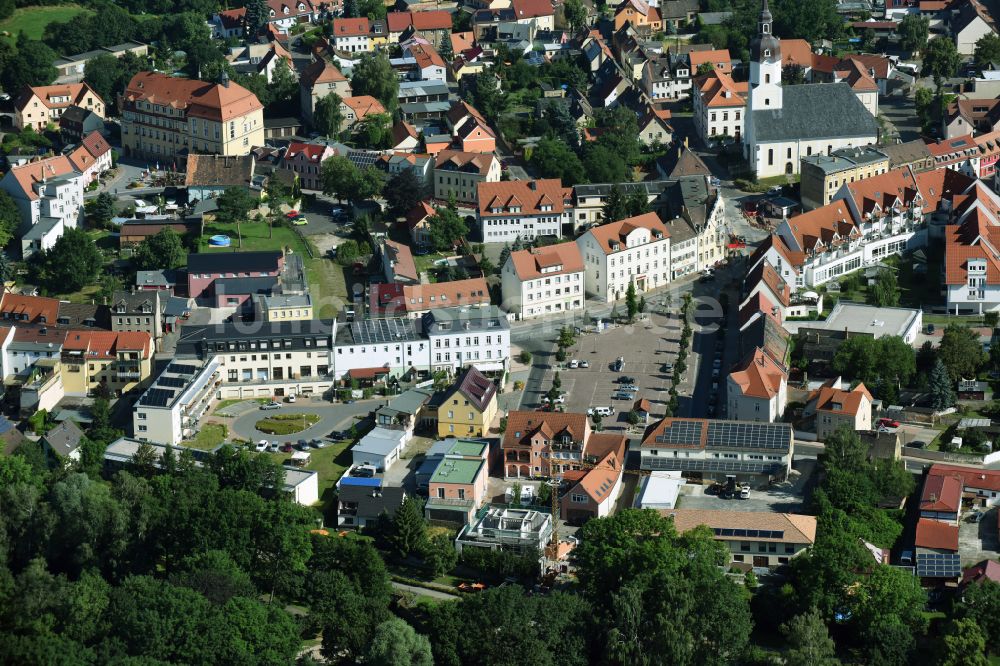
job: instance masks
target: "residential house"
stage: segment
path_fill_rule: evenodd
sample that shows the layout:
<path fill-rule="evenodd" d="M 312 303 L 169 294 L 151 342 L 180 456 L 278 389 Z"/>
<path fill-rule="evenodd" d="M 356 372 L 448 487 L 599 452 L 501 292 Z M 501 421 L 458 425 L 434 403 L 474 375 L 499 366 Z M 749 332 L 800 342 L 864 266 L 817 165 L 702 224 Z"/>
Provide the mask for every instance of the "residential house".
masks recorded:
<path fill-rule="evenodd" d="M 375 487 L 350 483 L 351 479 L 344 477 L 337 493 L 337 529 L 362 529 L 380 520 L 391 519 L 406 497 L 405 490 L 401 487 L 380 484 Z M 357 481 L 373 481 L 367 478 L 358 478 Z"/>
<path fill-rule="evenodd" d="M 559 179 L 524 181 L 482 182 L 478 184 L 478 220 L 483 240 L 487 242 L 513 242 L 519 238 L 524 242 L 532 240 L 538 236 L 554 236 L 561 239 L 563 224 L 573 222 L 571 204 L 567 206 L 572 190 L 563 187 Z"/>
<path fill-rule="evenodd" d="M 240 38 L 244 36 L 246 31 L 245 24 L 246 7 L 241 7 L 236 9 L 219 11 L 214 14 L 210 22 L 213 39 L 224 40 Z"/>
<path fill-rule="evenodd" d="M 456 542 L 456 550 L 461 554 L 465 549 L 481 548 L 504 551 L 522 555 L 535 557 L 550 543 L 553 530 L 551 512 L 528 509 L 511 508 L 504 506 L 490 506 L 473 524 L 464 526 L 459 532 Z"/>
<path fill-rule="evenodd" d="M 732 61 L 728 49 L 723 49 L 717 50 L 713 49 L 711 50 L 693 50 L 688 53 L 689 70 L 693 76 L 705 74 L 711 71 L 718 71 L 732 76 Z"/>
<path fill-rule="evenodd" d="M 647 427 L 640 449 L 640 470 L 680 470 L 686 478 L 700 480 L 704 483 L 712 481 L 722 482 L 729 476 L 735 476 L 737 481 L 758 485 L 766 485 L 776 480 L 786 478 L 790 469 L 794 446 L 791 424 L 667 417 Z"/>
<path fill-rule="evenodd" d="M 253 147 L 264 145 L 263 106 L 253 93 L 223 76 L 219 84 L 175 77 L 157 72 L 140 72 L 131 79 L 122 97 L 122 112 L 121 131 L 124 156 L 142 159 L 162 161 L 183 159 L 189 154 L 211 154 L 227 156 L 247 155 Z"/>
<path fill-rule="evenodd" d="M 995 470 L 957 465 L 936 464 L 931 467 L 929 475 L 938 476 L 955 476 L 961 479 L 963 495 L 966 499 L 971 499 L 978 508 L 989 508 L 1000 504 L 1000 470 Z"/>
<path fill-rule="evenodd" d="M 400 459 L 400 454 L 412 435 L 405 430 L 376 426 L 364 436 L 351 449 L 353 465 L 370 465 L 380 472 L 384 472 Z"/>
<path fill-rule="evenodd" d="M 117 332 L 146 332 L 153 341 L 154 345 L 160 340 L 163 334 L 162 310 L 166 300 L 165 292 L 159 291 L 121 291 L 114 292 L 110 302 L 111 322 L 111 330 Z"/>
<path fill-rule="evenodd" d="M 412 434 L 418 426 L 426 425 L 432 422 L 436 417 L 431 414 L 432 409 L 430 403 L 434 393 L 428 388 L 413 388 L 407 390 L 391 399 L 388 404 L 378 409 L 375 413 L 375 424 L 381 427 L 403 429 Z M 356 379 L 363 380 L 359 372 L 351 372 L 347 375 L 352 381 Z M 381 375 L 374 373 L 373 380 Z"/>
<path fill-rule="evenodd" d="M 638 120 L 639 140 L 645 147 L 669 145 L 672 141 L 673 129 L 668 121 L 670 117 L 669 111 L 660 112 L 649 106 L 645 112 Z"/>
<path fill-rule="evenodd" d="M 580 248 L 575 242 L 570 241 L 540 248 L 532 248 L 511 252 L 501 271 L 501 284 L 504 309 L 515 314 L 520 319 L 527 319 L 553 313 L 563 313 L 584 309 L 585 302 L 586 272 Z"/>
<path fill-rule="evenodd" d="M 494 153 L 467 152 L 452 150 L 441 150 L 435 157 L 433 183 L 433 194 L 436 199 L 447 201 L 452 197 L 458 202 L 473 204 L 477 201 L 479 183 L 496 183 L 501 180 L 502 172 L 501 164 Z"/>
<path fill-rule="evenodd" d="M 57 323 L 60 301 L 54 298 L 16 294 L 12 292 L 4 292 L 0 301 L 0 315 L 5 323 L 9 322 L 22 325 L 28 325 L 53 326 Z"/>
<path fill-rule="evenodd" d="M 335 18 L 332 22 L 332 33 L 329 39 L 331 46 L 338 51 L 349 53 L 362 53 L 371 51 L 370 24 L 368 17 L 359 18 Z"/>
<path fill-rule="evenodd" d="M 391 11 L 386 16 L 388 38 L 391 43 L 399 43 L 403 34 L 409 32 L 415 32 L 431 42 L 435 49 L 441 50 L 443 44 L 450 40 L 452 25 L 452 14 L 445 10 L 424 10 L 422 11 Z M 459 53 L 462 49 L 453 48 L 452 53 Z"/>
<path fill-rule="evenodd" d="M 445 117 L 447 125 L 452 134 L 455 147 L 464 152 L 494 153 L 496 146 L 496 133 L 479 111 L 464 101 L 458 101 L 452 105 Z"/>
<path fill-rule="evenodd" d="M 643 61 L 641 77 L 640 81 L 643 92 L 654 101 L 667 99 L 674 100 L 680 99 L 689 95 L 691 90 L 691 73 L 689 64 L 683 62 L 669 54 L 653 54 Z"/>
<path fill-rule="evenodd" d="M 21 256 L 26 259 L 37 251 L 51 248 L 66 228 L 77 228 L 83 219 L 83 196 L 86 183 L 83 174 L 78 171 L 68 157 L 60 155 L 26 163 L 12 168 L 0 179 L 0 188 L 10 195 L 20 214 L 21 222 L 16 234 L 21 238 Z"/>
<path fill-rule="evenodd" d="M 237 188 L 248 190 L 255 198 L 260 196 L 260 189 L 254 186 L 254 171 L 256 162 L 252 155 L 230 156 L 193 154 L 188 156 L 186 163 L 185 185 L 188 189 L 189 202 L 198 201 L 217 197 L 230 188 Z"/>
<path fill-rule="evenodd" d="M 337 67 L 325 59 L 318 59 L 309 64 L 302 72 L 299 77 L 300 103 L 304 118 L 308 124 L 313 125 L 313 115 L 318 101 L 331 93 L 336 94 L 343 99 L 351 96 L 351 90 L 350 83 Z"/>
<path fill-rule="evenodd" d="M 342 98 L 340 109 L 343 116 L 343 120 L 341 126 L 342 131 L 350 130 L 354 128 L 356 124 L 364 120 L 366 116 L 373 114 L 386 114 L 386 110 L 382 104 L 372 96 L 365 95 Z"/>
<path fill-rule="evenodd" d="M 625 297 L 629 285 L 633 284 L 638 294 L 664 286 L 670 281 L 670 234 L 656 213 L 646 213 L 641 215 L 591 228 L 576 241 L 582 256 L 586 273 L 586 293 L 610 303 Z"/>
<path fill-rule="evenodd" d="M 385 280 L 390 283 L 417 285 L 421 282 L 412 254 L 409 247 L 400 243 L 386 239 L 381 242 L 379 247 Z"/>
<path fill-rule="evenodd" d="M 322 190 L 322 164 L 331 157 L 337 154 L 334 148 L 326 144 L 316 144 L 297 142 L 290 142 L 281 163 L 281 169 L 293 172 L 299 181 L 300 188 L 304 190 Z"/>
<path fill-rule="evenodd" d="M 852 389 L 843 389 L 839 377 L 823 385 L 810 395 L 804 415 L 815 415 L 815 428 L 818 441 L 823 441 L 842 427 L 855 431 L 872 431 L 872 409 L 873 397 L 862 382 Z"/>
<path fill-rule="evenodd" d="M 698 16 L 702 15 L 700 3 L 696 0 L 655 0 L 649 4 L 659 7 L 662 23 L 662 30 L 669 32 L 672 27 L 674 34 L 682 33 L 683 29 L 692 25 Z"/>
<path fill-rule="evenodd" d="M 266 0 L 267 10 L 267 27 L 276 31 L 280 34 L 287 34 L 291 32 L 295 25 L 302 23 L 307 24 L 318 17 L 318 10 L 310 0 Z"/>
<path fill-rule="evenodd" d="M 439 437 L 479 437 L 488 436 L 490 428 L 497 415 L 497 392 L 495 383 L 473 366 L 464 370 L 451 388 L 444 391 L 437 405 L 437 431 Z"/>
<path fill-rule="evenodd" d="M 468 278 L 468 279 L 437 283 L 408 285 L 396 284 L 385 284 L 371 285 L 370 301 L 369 305 L 372 316 L 392 316 L 416 319 L 436 308 L 465 307 L 476 308 L 489 305 L 490 297 L 486 282 L 483 278 Z"/>
<path fill-rule="evenodd" d="M 247 45 L 231 49 L 227 59 L 237 73 L 253 76 L 256 75 L 263 76 L 269 84 L 273 83 L 276 69 L 283 66 L 286 72 L 294 76 L 296 75 L 291 55 L 277 40 L 266 43 L 251 43 Z"/>
<path fill-rule="evenodd" d="M 428 499 L 425 505 L 425 515 L 428 520 L 441 521 L 463 525 L 467 525 L 473 522 L 477 511 L 487 498 L 488 467 L 486 460 L 481 457 L 469 457 L 454 455 L 446 455 L 439 462 L 429 480 Z"/>
<path fill-rule="evenodd" d="M 404 47 L 403 52 L 403 59 L 412 59 L 414 68 L 412 73 L 414 80 L 425 81 L 433 81 L 446 82 L 448 66 L 442 57 L 431 45 L 414 41 Z"/>
<path fill-rule="evenodd" d="M 552 31 L 555 27 L 554 23 L 555 9 L 550 0 L 510 0 L 515 22 L 522 24 L 531 24 L 536 31 Z"/>
<path fill-rule="evenodd" d="M 749 569 L 770 569 L 785 565 L 792 559 L 807 551 L 814 545 L 816 538 L 817 520 L 815 516 L 785 513 L 722 510 L 685 509 L 660 509 L 661 515 L 671 518 L 677 533 L 682 534 L 703 525 L 712 530 L 715 540 L 725 545 L 730 555 L 727 564 Z"/>
<path fill-rule="evenodd" d="M 77 172 L 81 174 L 84 185 L 89 185 L 98 179 L 100 175 L 112 168 L 112 150 L 109 143 L 100 132 L 94 131 L 83 137 L 79 145 L 69 152 L 67 156 Z"/>
<path fill-rule="evenodd" d="M 553 477 L 574 469 L 583 469 L 584 455 L 592 432 L 587 414 L 522 411 L 510 411 L 507 417 L 507 428 L 503 434 L 502 445 L 505 479 L 548 477 Z"/>
<path fill-rule="evenodd" d="M 63 463 L 80 462 L 82 453 L 81 444 L 85 436 L 82 430 L 71 420 L 67 419 L 58 424 L 42 436 L 41 441 L 43 449 L 50 456 Z"/>
<path fill-rule="evenodd" d="M 659 11 L 656 7 L 652 6 L 645 0 L 624 0 L 615 8 L 614 19 L 614 31 L 620 30 L 624 25 L 629 24 L 642 33 L 648 34 L 662 30 L 662 22 Z"/>
<path fill-rule="evenodd" d="M 78 142 L 93 132 L 104 133 L 105 125 L 103 117 L 89 109 L 73 105 L 67 108 L 59 118 L 59 127 L 61 136 L 68 142 Z"/>
<path fill-rule="evenodd" d="M 800 170 L 801 176 L 801 198 L 804 209 L 810 210 L 824 206 L 830 203 L 843 184 L 876 176 L 888 172 L 890 167 L 889 157 L 882 151 L 872 146 L 838 149 L 829 154 L 819 153 L 802 158 Z"/>
<path fill-rule="evenodd" d="M 223 380 L 223 356 L 212 356 L 202 360 L 172 360 L 162 372 L 142 394 L 133 407 L 133 431 L 137 440 L 177 446 L 182 440 L 194 437 L 198 429 L 201 418 L 213 404 Z"/>
<path fill-rule="evenodd" d="M 987 312 L 1000 308 L 1000 264 L 997 259 L 997 249 L 1000 239 L 1000 197 L 980 182 L 975 183 L 969 194 L 953 212 L 951 216 L 954 223 L 945 228 L 945 281 L 948 307 L 950 312 Z"/>
<path fill-rule="evenodd" d="M 218 253 L 193 253 L 188 255 L 188 297 L 196 299 L 222 295 L 225 290 L 218 280 L 241 278 L 277 278 L 284 264 L 283 252 L 277 251 L 255 251 L 253 252 Z"/>
<path fill-rule="evenodd" d="M 993 132 L 1000 129 L 1000 98 L 996 99 L 959 99 L 949 104 L 945 116 L 942 121 L 944 129 L 943 133 L 944 139 L 952 139 L 971 134 L 977 134 Z"/>
<path fill-rule="evenodd" d="M 426 201 L 422 201 L 407 213 L 405 223 L 410 235 L 411 240 L 415 245 L 429 247 L 431 242 L 429 233 L 430 227 L 430 218 L 436 215 L 436 209 Z"/>
<path fill-rule="evenodd" d="M 730 75 L 721 70 L 714 70 L 693 80 L 693 118 L 697 135 L 705 142 L 710 142 L 715 137 L 730 137 L 739 141 L 743 134 L 746 109 L 747 84 L 734 82 Z"/>
<path fill-rule="evenodd" d="M 57 85 L 28 87 L 14 100 L 14 125 L 19 128 L 30 127 L 38 131 L 44 131 L 49 124 L 58 125 L 61 117 L 70 107 L 77 107 L 91 112 L 103 119 L 107 113 L 105 103 L 87 83 L 74 83 Z"/>
<path fill-rule="evenodd" d="M 949 21 L 949 31 L 956 44 L 956 49 L 961 56 L 970 56 L 974 54 L 976 44 L 982 37 L 996 33 L 996 23 L 989 8 L 979 0 L 968 0 L 960 4 L 956 3 L 956 6 Z"/>
<path fill-rule="evenodd" d="M 61 351 L 61 376 L 65 394 L 85 396 L 99 392 L 119 396 L 145 383 L 151 377 L 154 341 L 150 334 L 143 332 L 119 332 L 72 330 L 67 332 Z"/>
<path fill-rule="evenodd" d="M 920 517 L 917 522 L 914 541 L 915 551 L 915 573 L 923 585 L 933 586 L 943 584 L 957 585 L 962 574 L 959 550 L 959 529 L 958 524 Z"/>
<path fill-rule="evenodd" d="M 784 412 L 787 401 L 788 370 L 784 365 L 778 362 L 760 348 L 756 348 L 752 353 L 745 356 L 727 377 L 727 418 L 734 420 L 764 422 L 775 422 L 780 420 Z"/>
<path fill-rule="evenodd" d="M 624 435 L 609 433 L 592 433 L 587 441 L 584 453 L 587 462 L 579 468 L 562 472 L 562 480 L 569 483 L 569 489 L 560 499 L 560 518 L 572 524 L 580 524 L 590 519 L 609 516 L 618 498 L 624 474 L 626 439 Z"/>
<path fill-rule="evenodd" d="M 434 308 L 422 315 L 420 323 L 422 330 L 428 341 L 428 362 L 431 372 L 445 371 L 449 373 L 458 373 L 468 366 L 474 366 L 483 373 L 503 373 L 508 369 L 510 358 L 510 327 L 505 313 L 495 306 L 487 305 L 476 308 Z"/>
<path fill-rule="evenodd" d="M 392 139 L 390 149 L 399 152 L 414 152 L 419 146 L 419 136 L 415 128 L 410 123 L 400 120 L 394 123 L 392 129 Z"/>

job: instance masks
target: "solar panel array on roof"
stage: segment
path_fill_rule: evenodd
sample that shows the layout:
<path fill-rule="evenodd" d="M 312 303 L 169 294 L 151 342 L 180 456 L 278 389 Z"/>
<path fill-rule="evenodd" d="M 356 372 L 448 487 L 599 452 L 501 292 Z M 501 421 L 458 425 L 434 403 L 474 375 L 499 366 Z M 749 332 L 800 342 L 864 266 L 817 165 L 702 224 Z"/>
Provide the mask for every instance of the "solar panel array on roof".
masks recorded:
<path fill-rule="evenodd" d="M 376 152 L 362 151 L 350 151 L 347 156 L 350 161 L 361 170 L 370 167 L 374 167 L 380 156 L 380 153 Z"/>
<path fill-rule="evenodd" d="M 691 421 L 679 420 L 670 423 L 668 427 L 664 429 L 662 433 L 655 438 L 657 443 L 684 445 L 699 445 L 701 438 L 701 434 L 703 429 L 701 421 L 689 420 Z"/>
<path fill-rule="evenodd" d="M 927 553 L 917 553 L 916 569 L 918 577 L 939 578 L 957 578 L 961 573 L 961 566 L 959 554 Z"/>
<path fill-rule="evenodd" d="M 167 406 L 173 398 L 176 392 L 171 389 L 151 388 L 140 398 L 140 404 L 157 407 Z"/>
<path fill-rule="evenodd" d="M 713 528 L 715 535 L 723 537 L 755 538 L 770 539 L 783 539 L 784 531 L 727 528 Z"/>
<path fill-rule="evenodd" d="M 197 371 L 197 367 L 193 365 L 176 363 L 170 363 L 167 369 L 167 372 L 183 375 L 194 375 Z"/>
<path fill-rule="evenodd" d="M 400 318 L 387 318 L 385 319 L 369 319 L 352 322 L 351 327 L 352 333 L 357 343 L 366 344 L 411 339 L 415 334 L 412 321 Z"/>
<path fill-rule="evenodd" d="M 781 424 L 747 423 L 724 421 L 709 421 L 706 447 L 737 448 L 758 448 L 787 450 L 789 446 L 789 426 Z"/>
<path fill-rule="evenodd" d="M 782 471 L 785 467 L 780 463 L 750 462 L 715 460 L 698 460 L 671 458 L 644 457 L 640 465 L 645 469 L 658 470 L 676 470 L 698 472 L 731 472 L 753 474 L 776 474 Z"/>
<path fill-rule="evenodd" d="M 186 386 L 188 382 L 186 380 L 179 377 L 162 377 L 157 380 L 156 384 L 163 387 L 180 388 Z"/>

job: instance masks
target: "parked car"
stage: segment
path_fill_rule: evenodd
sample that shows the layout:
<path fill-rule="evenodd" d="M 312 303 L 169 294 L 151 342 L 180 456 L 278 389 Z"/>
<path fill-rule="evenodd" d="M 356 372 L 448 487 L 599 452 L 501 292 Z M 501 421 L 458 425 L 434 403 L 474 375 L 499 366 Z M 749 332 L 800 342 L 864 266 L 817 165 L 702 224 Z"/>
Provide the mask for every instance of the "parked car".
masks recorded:
<path fill-rule="evenodd" d="M 299 216 L 292 221 L 293 226 L 303 226 L 308 225 L 308 219 L 303 216 Z"/>
<path fill-rule="evenodd" d="M 569 362 L 569 366 L 567 366 L 571 369 L 575 369 L 579 367 L 579 361 L 575 359 L 574 359 Z"/>
<path fill-rule="evenodd" d="M 295 394 L 291 394 L 286 397 L 286 402 L 290 403 L 294 403 L 296 402 L 296 398 Z"/>
<path fill-rule="evenodd" d="M 623 384 L 625 385 L 620 385 L 619 390 L 629 392 L 636 392 L 640 389 L 634 384 Z"/>
<path fill-rule="evenodd" d="M 312 448 L 320 449 L 324 448 L 329 445 L 325 440 L 316 438 L 317 439 L 312 439 L 309 443 Z"/>
<path fill-rule="evenodd" d="M 612 399 L 619 400 L 634 400 L 636 396 L 634 392 L 620 390 L 612 394 Z"/>
<path fill-rule="evenodd" d="M 590 366 L 589 361 L 585 360 L 580 360 L 579 364 L 579 368 L 583 369 L 584 368 L 589 368 Z"/>
<path fill-rule="evenodd" d="M 280 451 L 284 453 L 288 453 L 292 452 L 293 448 L 292 444 L 289 442 L 287 442 L 280 446 Z"/>
<path fill-rule="evenodd" d="M 270 401 L 270 402 L 263 404 L 258 408 L 261 410 L 273 410 L 281 408 L 281 404 L 274 401 Z"/>
<path fill-rule="evenodd" d="M 934 333 L 936 329 L 934 324 L 927 324 L 926 329 L 926 333 L 928 334 L 932 334 Z"/>
<path fill-rule="evenodd" d="M 548 396 L 542 397 L 542 402 L 547 404 L 551 402 L 551 403 L 556 404 L 565 404 L 566 394 L 560 394 L 552 401 Z"/>
<path fill-rule="evenodd" d="M 618 372 L 622 372 L 624 369 L 625 361 L 624 356 L 620 356 L 613 364 L 613 371 Z"/>
<path fill-rule="evenodd" d="M 269 446 L 269 442 L 266 440 L 260 440 L 255 446 L 255 450 L 258 452 L 264 452 L 268 450 Z"/>
<path fill-rule="evenodd" d="M 620 376 L 616 381 L 620 384 L 634 384 L 636 381 L 634 377 L 628 376 Z"/>
<path fill-rule="evenodd" d="M 296 448 L 301 451 L 306 451 L 309 447 L 309 442 L 304 439 L 299 439 L 296 444 Z"/>
<path fill-rule="evenodd" d="M 900 422 L 892 419 L 883 417 L 879 419 L 877 423 L 879 427 L 886 428 L 900 428 Z"/>
<path fill-rule="evenodd" d="M 662 369 L 663 374 L 672 374 L 674 370 L 673 364 L 669 362 L 663 364 Z"/>
<path fill-rule="evenodd" d="M 743 485 L 740 489 L 739 498 L 745 500 L 750 498 L 750 485 Z"/>
<path fill-rule="evenodd" d="M 610 406 L 603 406 L 601 407 L 596 407 L 588 409 L 588 415 L 592 416 L 598 414 L 603 417 L 610 416 L 614 413 L 614 408 Z"/>
<path fill-rule="evenodd" d="M 329 435 L 330 439 L 337 441 L 342 440 L 348 439 L 348 434 L 343 431 L 332 431 Z"/>

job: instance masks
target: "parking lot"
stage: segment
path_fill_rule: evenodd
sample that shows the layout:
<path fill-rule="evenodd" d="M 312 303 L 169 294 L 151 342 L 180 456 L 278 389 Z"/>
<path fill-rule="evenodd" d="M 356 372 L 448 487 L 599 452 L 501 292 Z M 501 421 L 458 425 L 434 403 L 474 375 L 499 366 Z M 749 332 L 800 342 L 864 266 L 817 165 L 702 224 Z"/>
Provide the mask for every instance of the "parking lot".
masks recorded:
<path fill-rule="evenodd" d="M 664 371 L 664 364 L 676 362 L 682 325 L 677 317 L 652 314 L 646 320 L 630 325 L 611 328 L 599 333 L 585 333 L 578 337 L 575 345 L 567 351 L 567 361 L 562 368 L 547 368 L 538 391 L 526 391 L 521 406 L 523 410 L 540 406 L 558 371 L 560 376 L 561 392 L 566 394 L 564 407 L 567 412 L 585 412 L 592 407 L 613 406 L 616 414 L 602 421 L 606 429 L 627 429 L 626 414 L 631 410 L 634 400 L 616 400 L 611 397 L 618 389 L 621 377 L 629 377 L 638 388 L 634 399 L 645 398 L 650 400 L 653 416 L 662 415 L 669 396 L 667 392 L 670 386 L 671 375 Z M 588 368 L 569 368 L 569 360 L 587 361 Z M 619 357 L 624 357 L 624 369 L 620 372 L 613 371 L 612 366 Z"/>
<path fill-rule="evenodd" d="M 740 511 L 769 511 L 786 513 L 800 511 L 804 500 L 805 492 L 817 465 L 814 459 L 794 460 L 792 470 L 787 480 L 773 485 L 766 489 L 752 489 L 749 499 L 724 499 L 716 495 L 711 495 L 704 493 L 708 486 L 692 485 L 683 485 L 679 506 L 685 509 L 706 509 Z"/>

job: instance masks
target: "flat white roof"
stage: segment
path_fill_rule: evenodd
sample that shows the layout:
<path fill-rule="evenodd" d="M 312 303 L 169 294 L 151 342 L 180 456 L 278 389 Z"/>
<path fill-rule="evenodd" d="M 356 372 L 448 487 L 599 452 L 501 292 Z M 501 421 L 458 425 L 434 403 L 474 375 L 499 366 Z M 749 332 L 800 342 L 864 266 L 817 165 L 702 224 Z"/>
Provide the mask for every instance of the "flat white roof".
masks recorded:
<path fill-rule="evenodd" d="M 646 478 L 641 491 L 636 501 L 636 507 L 641 508 L 647 507 L 654 508 L 662 507 L 673 508 L 676 504 L 680 489 L 684 482 L 680 471 L 656 471 Z"/>
<path fill-rule="evenodd" d="M 830 330 L 846 330 L 857 333 L 871 333 L 877 338 L 885 336 L 903 336 L 922 317 L 919 310 L 903 308 L 879 307 L 859 303 L 841 302 L 837 304 L 824 322 L 815 323 L 811 322 L 803 324 L 811 329 L 820 327 Z"/>
<path fill-rule="evenodd" d="M 388 455 L 403 444 L 406 436 L 406 432 L 402 430 L 393 430 L 380 427 L 376 427 L 366 435 L 353 447 L 352 451 L 364 452 L 382 456 Z"/>

